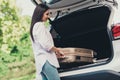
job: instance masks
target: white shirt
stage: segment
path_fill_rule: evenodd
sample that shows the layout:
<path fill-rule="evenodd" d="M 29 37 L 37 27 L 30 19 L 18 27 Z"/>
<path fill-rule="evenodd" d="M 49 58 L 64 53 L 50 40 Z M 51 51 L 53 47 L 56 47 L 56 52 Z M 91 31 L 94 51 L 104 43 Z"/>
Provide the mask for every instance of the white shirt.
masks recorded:
<path fill-rule="evenodd" d="M 46 60 L 48 60 L 48 62 L 52 65 L 56 67 L 59 67 L 59 64 L 56 56 L 54 52 L 50 51 L 50 50 L 54 45 L 52 37 L 48 29 L 45 27 L 44 22 L 38 22 L 34 25 L 33 30 L 33 34 L 34 42 L 32 41 L 33 50 L 35 58 L 36 71 L 39 75 L 42 70 L 43 65 L 45 64 Z"/>

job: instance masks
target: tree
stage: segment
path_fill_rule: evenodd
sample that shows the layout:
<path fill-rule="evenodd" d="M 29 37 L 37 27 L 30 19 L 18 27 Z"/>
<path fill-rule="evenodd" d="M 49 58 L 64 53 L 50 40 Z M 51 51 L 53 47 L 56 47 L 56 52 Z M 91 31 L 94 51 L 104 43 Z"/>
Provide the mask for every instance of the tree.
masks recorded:
<path fill-rule="evenodd" d="M 32 17 L 29 16 L 21 16 L 20 13 L 19 9 L 17 8 L 15 4 L 15 0 L 0 0 L 0 62 L 2 65 L 2 66 L 0 65 L 0 73 L 1 71 L 0 75 L 2 75 L 4 76 L 0 76 L 0 80 L 1 79 L 4 80 L 1 77 L 3 77 L 5 78 L 5 74 L 6 76 L 10 70 L 8 65 L 11 63 L 15 62 L 19 62 L 23 60 L 26 61 L 30 58 L 31 59 L 32 50 L 31 45 L 31 44 L 30 40 L 29 35 L 30 18 Z"/>

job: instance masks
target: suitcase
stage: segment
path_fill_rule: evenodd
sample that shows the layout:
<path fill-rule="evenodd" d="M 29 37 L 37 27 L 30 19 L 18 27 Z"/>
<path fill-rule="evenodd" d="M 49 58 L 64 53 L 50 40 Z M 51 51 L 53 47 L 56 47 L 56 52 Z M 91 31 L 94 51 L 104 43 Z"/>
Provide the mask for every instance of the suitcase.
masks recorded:
<path fill-rule="evenodd" d="M 59 48 L 63 53 L 64 51 L 65 58 L 58 58 L 58 60 L 60 64 L 60 68 L 65 69 L 63 68 L 67 68 L 67 70 L 69 66 L 69 68 L 82 65 L 87 64 L 94 63 L 96 59 L 94 56 L 97 54 L 93 51 L 93 50 L 81 48 L 74 48 L 68 47 L 70 48 Z"/>

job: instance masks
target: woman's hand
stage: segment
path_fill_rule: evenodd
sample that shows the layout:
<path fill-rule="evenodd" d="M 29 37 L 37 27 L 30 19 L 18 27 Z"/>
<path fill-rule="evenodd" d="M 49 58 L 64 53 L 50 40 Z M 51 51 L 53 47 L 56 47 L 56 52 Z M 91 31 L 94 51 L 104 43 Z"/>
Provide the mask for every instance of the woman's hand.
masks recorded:
<path fill-rule="evenodd" d="M 51 51 L 54 51 L 58 59 L 59 58 L 64 58 L 65 56 L 63 52 L 59 49 L 59 48 L 53 47 L 52 46 Z"/>
<path fill-rule="evenodd" d="M 59 50 L 56 52 L 55 52 L 57 56 L 57 58 L 65 58 L 65 56 L 63 52 Z"/>

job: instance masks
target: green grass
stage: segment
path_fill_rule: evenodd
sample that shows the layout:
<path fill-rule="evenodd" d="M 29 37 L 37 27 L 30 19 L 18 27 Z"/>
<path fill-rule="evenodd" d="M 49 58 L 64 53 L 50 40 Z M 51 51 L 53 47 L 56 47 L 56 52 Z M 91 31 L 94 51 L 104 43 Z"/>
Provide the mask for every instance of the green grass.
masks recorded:
<path fill-rule="evenodd" d="M 11 80 L 35 80 L 35 73 L 31 73 L 33 74 L 30 74 L 16 78 L 10 79 Z"/>

